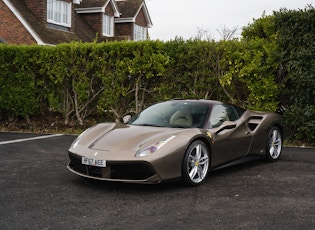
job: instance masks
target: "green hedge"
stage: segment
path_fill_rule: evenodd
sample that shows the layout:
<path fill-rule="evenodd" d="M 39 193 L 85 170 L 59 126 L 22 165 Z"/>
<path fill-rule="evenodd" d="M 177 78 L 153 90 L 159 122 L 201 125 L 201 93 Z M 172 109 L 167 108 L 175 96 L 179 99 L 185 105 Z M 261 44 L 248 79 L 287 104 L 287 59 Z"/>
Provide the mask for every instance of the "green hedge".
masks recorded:
<path fill-rule="evenodd" d="M 148 105 L 157 101 L 175 98 L 198 98 L 222 100 L 251 107 L 255 109 L 272 111 L 277 108 L 268 106 L 261 98 L 251 96 L 258 86 L 253 87 L 256 81 L 250 81 L 251 77 L 237 74 L 245 67 L 237 66 L 238 70 L 230 64 L 237 62 L 238 56 L 232 56 L 236 49 L 247 49 L 237 41 L 230 41 L 222 43 L 192 40 L 186 41 L 180 39 L 164 43 L 159 41 L 95 43 L 76 43 L 64 44 L 54 47 L 1 45 L 1 51 L 4 58 L 0 65 L 5 71 L 1 71 L 1 80 L 6 83 L 2 85 L 6 90 L 2 90 L 0 107 L 3 113 L 9 116 L 26 116 L 36 114 L 47 109 L 63 114 L 66 124 L 75 117 L 81 125 L 87 116 L 96 111 L 112 111 L 118 119 L 127 112 L 138 112 Z M 232 74 L 234 75 L 233 85 L 225 79 Z M 14 101 L 7 100 L 15 91 L 20 92 L 14 95 Z M 273 79 L 265 80 L 277 89 Z M 21 102 L 25 107 L 19 106 Z M 18 110 L 14 107 L 18 105 Z M 22 84 L 14 84 L 18 82 Z"/>
<path fill-rule="evenodd" d="M 284 9 L 275 13 L 275 26 L 278 33 L 277 42 L 279 50 L 279 58 L 283 67 L 286 72 L 283 79 L 284 89 L 283 94 L 282 103 L 286 108 L 285 117 L 286 126 L 288 129 L 288 134 L 291 139 L 302 140 L 306 140 L 315 143 L 315 55 L 315 9 L 310 6 L 305 9 L 296 11 Z"/>
<path fill-rule="evenodd" d="M 311 142 L 315 139 L 314 132 L 315 124 L 314 91 L 315 80 L 314 56 L 315 50 L 314 9 L 310 7 L 302 11 L 291 11 L 283 10 L 273 15 L 256 20 L 243 30 L 242 40 L 218 41 L 185 40 L 179 39 L 166 42 L 157 41 L 90 43 L 77 43 L 62 44 L 54 47 L 36 46 L 0 45 L 0 111 L 3 119 L 12 119 L 16 117 L 24 117 L 28 120 L 31 115 L 44 115 L 47 110 L 62 114 L 66 124 L 72 122 L 83 124 L 88 116 L 101 113 L 119 120 L 127 113 L 136 113 L 152 103 L 173 98 L 198 98 L 219 100 L 251 108 L 255 110 L 274 111 L 280 108 L 285 108 L 285 120 L 289 137 Z"/>

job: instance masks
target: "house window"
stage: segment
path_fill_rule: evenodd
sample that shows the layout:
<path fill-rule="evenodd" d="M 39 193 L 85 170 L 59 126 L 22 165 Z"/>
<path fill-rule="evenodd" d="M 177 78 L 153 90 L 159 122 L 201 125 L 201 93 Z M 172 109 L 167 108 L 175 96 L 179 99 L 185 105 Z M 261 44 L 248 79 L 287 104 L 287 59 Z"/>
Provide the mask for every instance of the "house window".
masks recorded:
<path fill-rule="evenodd" d="M 140 26 L 135 24 L 134 27 L 134 41 L 146 40 L 147 38 L 147 31 L 146 29 L 148 28 Z"/>
<path fill-rule="evenodd" d="M 58 0 L 47 0 L 47 21 L 50 23 L 57 24 L 62 26 L 71 27 L 71 5 L 70 1 L 69 3 L 64 1 Z"/>
<path fill-rule="evenodd" d="M 112 37 L 114 34 L 114 17 L 110 16 L 104 14 L 103 17 L 103 35 L 105 36 Z"/>

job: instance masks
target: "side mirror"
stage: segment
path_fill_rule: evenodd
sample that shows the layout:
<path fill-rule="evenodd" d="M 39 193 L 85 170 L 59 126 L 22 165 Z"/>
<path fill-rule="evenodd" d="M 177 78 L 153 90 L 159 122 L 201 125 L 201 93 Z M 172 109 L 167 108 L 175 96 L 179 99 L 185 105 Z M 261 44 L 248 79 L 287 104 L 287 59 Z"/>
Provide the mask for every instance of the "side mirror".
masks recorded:
<path fill-rule="evenodd" d="M 125 115 L 123 118 L 123 123 L 125 124 L 129 122 L 131 118 L 131 115 Z"/>
<path fill-rule="evenodd" d="M 215 132 L 215 134 L 218 134 L 225 130 L 227 130 L 231 129 L 236 128 L 236 123 L 231 121 L 224 121 L 218 128 Z"/>

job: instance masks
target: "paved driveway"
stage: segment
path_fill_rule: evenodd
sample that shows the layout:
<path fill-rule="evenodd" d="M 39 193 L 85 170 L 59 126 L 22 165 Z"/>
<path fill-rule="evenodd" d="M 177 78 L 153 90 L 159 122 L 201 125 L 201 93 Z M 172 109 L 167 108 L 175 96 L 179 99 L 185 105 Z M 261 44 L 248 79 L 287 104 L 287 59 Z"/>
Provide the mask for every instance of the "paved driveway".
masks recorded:
<path fill-rule="evenodd" d="M 251 159 L 240 164 L 212 172 L 204 185 L 195 188 L 185 187 L 179 182 L 154 185 L 141 185 L 103 182 L 85 179 L 72 174 L 65 169 L 68 161 L 67 150 L 75 136 L 67 135 L 48 135 L 0 133 L 0 229 L 7 229 L 159 229 L 315 229 L 315 149 L 284 148 L 283 154 L 280 161 L 273 163 L 266 163 L 260 159 Z"/>

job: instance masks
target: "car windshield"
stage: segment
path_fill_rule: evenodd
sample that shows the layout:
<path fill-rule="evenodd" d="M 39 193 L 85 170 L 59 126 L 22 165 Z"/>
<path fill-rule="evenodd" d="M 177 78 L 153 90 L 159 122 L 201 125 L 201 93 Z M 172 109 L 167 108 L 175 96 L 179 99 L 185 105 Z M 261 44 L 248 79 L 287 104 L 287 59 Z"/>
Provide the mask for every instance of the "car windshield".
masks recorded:
<path fill-rule="evenodd" d="M 149 107 L 140 113 L 135 116 L 130 120 L 128 124 L 146 126 L 168 127 L 181 128 L 194 128 L 192 127 L 202 128 L 206 117 L 208 112 L 208 105 L 200 103 L 193 102 L 179 101 L 169 101 L 167 102 L 160 103 Z"/>

